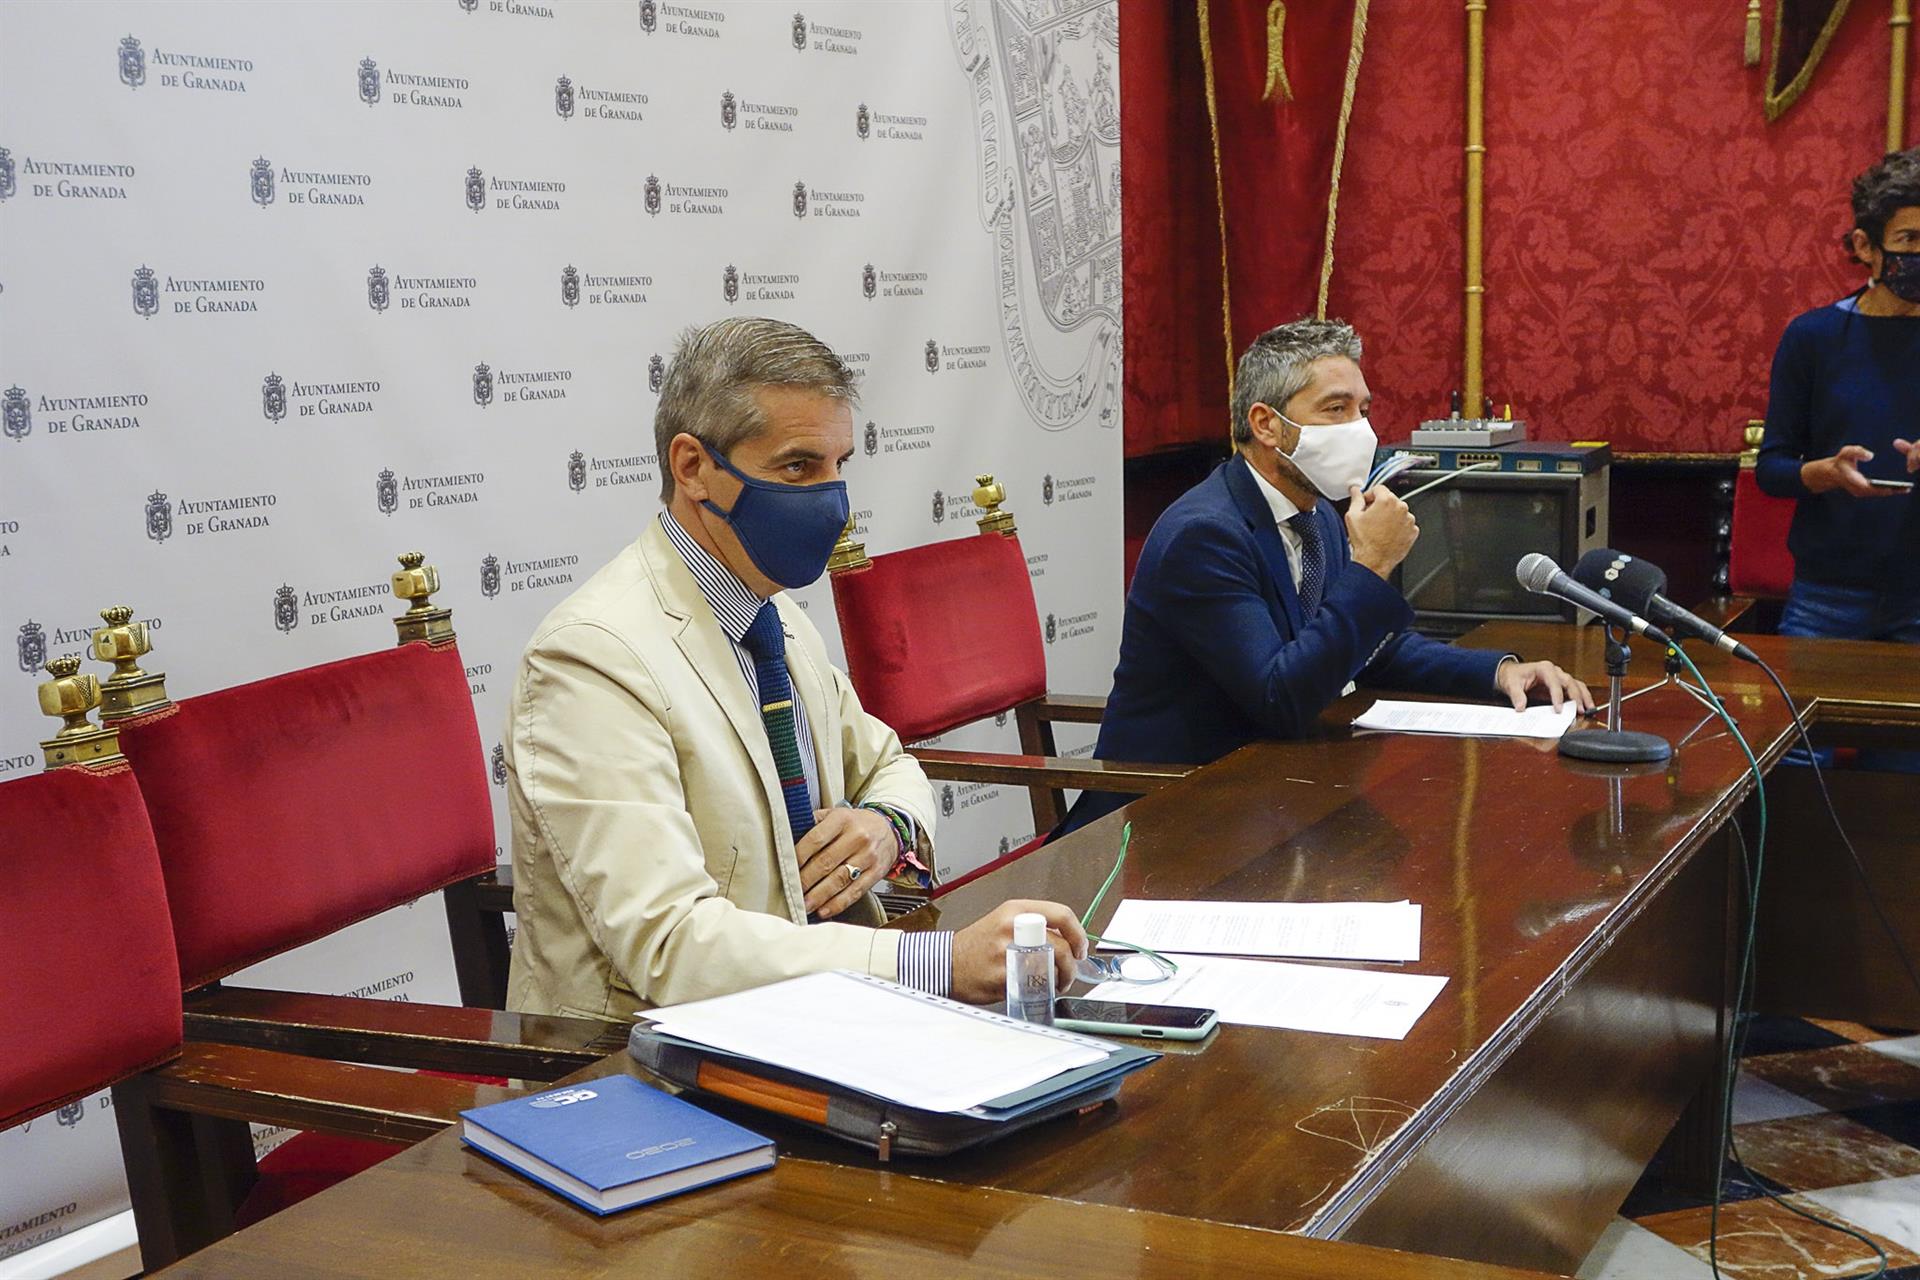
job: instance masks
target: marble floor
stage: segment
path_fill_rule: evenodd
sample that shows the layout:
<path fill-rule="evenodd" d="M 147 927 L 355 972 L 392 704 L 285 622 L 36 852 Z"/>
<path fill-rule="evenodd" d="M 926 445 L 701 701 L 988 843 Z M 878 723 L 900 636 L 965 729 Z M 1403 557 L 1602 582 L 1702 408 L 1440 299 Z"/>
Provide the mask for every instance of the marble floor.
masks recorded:
<path fill-rule="evenodd" d="M 1734 1145 L 1747 1171 L 1730 1168 L 1723 1189 L 1717 1252 L 1720 1274 L 1728 1280 L 1832 1280 L 1873 1274 L 1880 1261 L 1866 1244 L 1801 1217 L 1779 1201 L 1869 1237 L 1887 1254 L 1887 1280 L 1920 1280 L 1920 1036 L 1844 1023 L 1761 1018 L 1753 1020 L 1735 1098 Z M 1711 1201 L 1682 1193 L 1668 1183 L 1658 1155 L 1577 1274 L 1584 1280 L 1710 1280 Z"/>

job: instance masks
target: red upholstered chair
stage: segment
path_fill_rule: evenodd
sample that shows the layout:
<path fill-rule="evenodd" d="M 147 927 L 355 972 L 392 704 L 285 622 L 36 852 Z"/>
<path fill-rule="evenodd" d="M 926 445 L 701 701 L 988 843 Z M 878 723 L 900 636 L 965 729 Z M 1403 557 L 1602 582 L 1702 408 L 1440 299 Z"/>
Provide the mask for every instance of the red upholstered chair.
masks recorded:
<path fill-rule="evenodd" d="M 45 743 L 46 772 L 0 785 L 0 914 L 0 1131 L 60 1108 L 79 1107 L 88 1095 L 178 1055 L 182 1039 L 178 975 L 157 850 L 138 787 L 111 730 L 101 730 L 87 720 L 99 697 L 96 677 L 77 674 L 81 659 L 68 656 L 46 664 L 54 679 L 41 687 L 41 707 L 66 722 L 59 735 Z"/>
<path fill-rule="evenodd" d="M 1766 495 L 1758 487 L 1755 467 L 1764 424 L 1749 423 L 1733 496 L 1729 546 L 1728 589 L 1733 596 L 1754 599 L 1784 599 L 1794 577 L 1794 563 L 1787 546 L 1787 536 L 1797 505 L 1795 501 Z"/>
<path fill-rule="evenodd" d="M 240 1198 L 277 1206 L 339 1178 L 453 1122 L 459 1110 L 505 1093 L 469 1079 L 378 1070 L 353 1062 L 547 1080 L 595 1061 L 625 1042 L 601 1023 L 222 986 L 220 980 L 240 969 L 442 888 L 469 883 L 494 867 L 492 819 L 481 747 L 449 611 L 431 606 L 438 575 L 414 552 L 402 558 L 393 589 L 412 606 L 396 620 L 400 646 L 172 703 L 160 675 L 138 668 L 151 644 L 129 608 L 110 609 L 94 639 L 94 654 L 117 665 L 102 691 L 103 712 L 141 784 L 158 849 L 185 1001 L 186 1054 L 173 1067 L 129 1083 L 120 1122 L 148 1135 L 155 1152 L 151 1179 L 129 1174 L 149 1268 L 207 1243 L 249 1215 Z M 307 1130 L 253 1167 L 245 1120 Z M 202 1188 L 196 1205 L 168 1191 L 182 1182 Z M 379 1150 L 314 1137 L 381 1141 Z"/>
<path fill-rule="evenodd" d="M 1032 843 L 1003 856 L 1003 862 L 1028 850 L 1057 825 L 1064 812 L 1064 787 L 1083 787 L 1140 794 L 1160 788 L 1188 772 L 1186 767 L 1058 758 L 1052 728 L 1057 721 L 1098 725 L 1106 700 L 1048 694 L 1044 638 L 1025 558 L 1011 514 L 1001 509 L 1005 491 L 989 476 L 980 476 L 973 497 L 982 512 L 978 534 L 869 558 L 848 527 L 828 564 L 849 674 L 865 708 L 912 744 L 976 721 L 1011 712 L 1018 728 L 1021 756 L 915 748 L 913 753 L 930 777 L 961 781 L 1008 783 L 1029 788 L 1037 836 Z"/>

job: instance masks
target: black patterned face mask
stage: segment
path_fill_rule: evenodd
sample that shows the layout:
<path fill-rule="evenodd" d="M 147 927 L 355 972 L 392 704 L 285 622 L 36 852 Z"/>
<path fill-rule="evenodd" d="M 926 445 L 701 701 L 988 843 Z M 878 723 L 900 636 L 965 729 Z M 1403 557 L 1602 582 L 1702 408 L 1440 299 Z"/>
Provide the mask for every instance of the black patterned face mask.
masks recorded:
<path fill-rule="evenodd" d="M 1884 250 L 1879 280 L 1884 285 L 1897 297 L 1909 303 L 1920 303 L 1920 251 L 1908 252 Z"/>

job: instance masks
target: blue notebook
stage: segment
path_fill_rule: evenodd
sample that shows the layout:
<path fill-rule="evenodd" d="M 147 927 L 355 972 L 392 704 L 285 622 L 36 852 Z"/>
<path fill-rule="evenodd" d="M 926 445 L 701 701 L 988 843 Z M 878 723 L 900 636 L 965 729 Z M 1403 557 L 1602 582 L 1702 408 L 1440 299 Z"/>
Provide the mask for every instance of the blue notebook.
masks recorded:
<path fill-rule="evenodd" d="M 772 1166 L 776 1158 L 772 1141 L 625 1075 L 614 1075 L 462 1112 L 465 1143 L 589 1210 L 603 1215 Z"/>

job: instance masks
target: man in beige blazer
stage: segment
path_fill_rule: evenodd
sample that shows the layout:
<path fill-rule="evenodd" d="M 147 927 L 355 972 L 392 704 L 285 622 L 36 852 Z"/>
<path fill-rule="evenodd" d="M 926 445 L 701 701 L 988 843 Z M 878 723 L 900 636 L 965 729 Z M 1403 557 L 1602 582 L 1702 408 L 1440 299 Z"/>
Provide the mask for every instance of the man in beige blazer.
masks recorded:
<path fill-rule="evenodd" d="M 855 969 L 980 1004 L 1001 997 L 1013 914 L 1035 910 L 1047 916 L 1063 988 L 1087 942 L 1073 913 L 1056 903 L 1011 901 L 956 934 L 878 931 L 885 917 L 871 891 L 895 868 L 930 868 L 935 813 L 928 779 L 889 728 L 864 712 L 846 676 L 829 663 L 817 631 L 783 590 L 816 580 L 848 515 L 842 465 L 853 455 L 853 374 L 832 350 L 792 324 L 739 317 L 685 333 L 663 385 L 654 428 L 666 511 L 540 623 L 522 659 L 513 693 L 506 744 L 517 923 L 509 990 L 511 1009 L 625 1020 L 637 1009 L 695 1000 L 827 969 Z"/>

